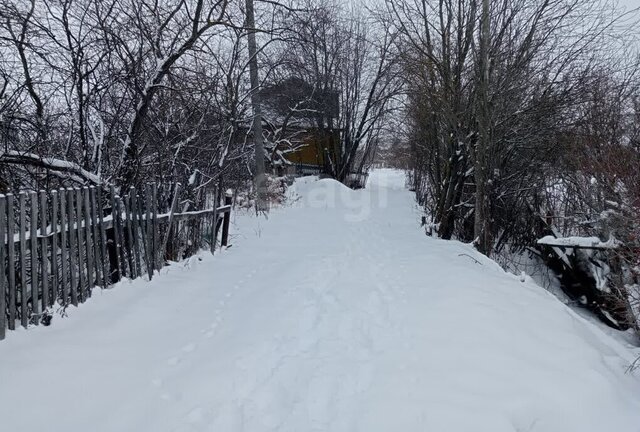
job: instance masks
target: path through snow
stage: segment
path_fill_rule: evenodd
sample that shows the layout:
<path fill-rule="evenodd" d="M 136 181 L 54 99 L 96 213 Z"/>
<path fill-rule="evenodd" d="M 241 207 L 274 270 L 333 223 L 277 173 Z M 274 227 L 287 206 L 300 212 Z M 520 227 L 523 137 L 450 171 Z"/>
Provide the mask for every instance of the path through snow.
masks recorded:
<path fill-rule="evenodd" d="M 173 431 L 257 432 L 270 431 L 382 432 L 457 431 L 640 431 L 640 381 L 624 372 L 632 357 L 630 350 L 578 316 L 542 289 L 508 274 L 464 244 L 429 239 L 420 234 L 411 193 L 403 189 L 403 174 L 386 170 L 374 172 L 367 191 L 351 191 L 330 180 L 304 179 L 295 184 L 299 197 L 291 207 L 274 210 L 267 220 L 246 215 L 238 217 L 233 247 L 213 258 L 208 255 L 169 267 L 151 283 L 136 280 L 99 293 L 65 319 L 56 318 L 52 327 L 13 332 L 0 345 L 0 430 L 22 432 L 50 430 L 70 432 Z"/>

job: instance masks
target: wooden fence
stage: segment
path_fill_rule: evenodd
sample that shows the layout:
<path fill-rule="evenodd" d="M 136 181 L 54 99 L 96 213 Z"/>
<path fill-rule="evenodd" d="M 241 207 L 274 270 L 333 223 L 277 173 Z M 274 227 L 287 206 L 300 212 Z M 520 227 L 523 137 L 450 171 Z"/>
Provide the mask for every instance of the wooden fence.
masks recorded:
<path fill-rule="evenodd" d="M 117 195 L 114 188 L 90 187 L 13 194 L 0 195 L 0 340 L 4 339 L 6 329 L 15 330 L 17 321 L 25 328 L 30 324 L 48 323 L 50 319 L 48 309 L 55 304 L 63 306 L 80 304 L 91 296 L 91 289 L 96 286 L 106 288 L 125 277 L 133 279 L 146 274 L 149 278 L 169 261 L 184 258 L 205 247 L 215 251 L 219 232 L 222 227 L 220 244 L 227 247 L 232 194 L 226 193 L 223 206 L 218 206 L 220 200 L 214 196 L 209 198 L 209 206 L 204 199 L 203 209 L 187 211 L 188 207 L 180 200 L 181 190 L 179 183 L 175 186 L 170 204 L 163 206 L 159 203 L 156 184 L 150 184 L 141 191 L 132 188 L 122 196 Z"/>

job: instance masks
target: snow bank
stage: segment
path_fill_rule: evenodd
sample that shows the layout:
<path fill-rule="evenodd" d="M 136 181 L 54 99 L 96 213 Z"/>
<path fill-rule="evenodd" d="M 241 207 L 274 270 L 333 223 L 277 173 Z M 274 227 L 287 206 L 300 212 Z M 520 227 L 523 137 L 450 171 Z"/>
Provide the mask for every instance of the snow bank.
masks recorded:
<path fill-rule="evenodd" d="M 624 371 L 635 356 L 633 351 L 587 322 L 537 285 L 509 274 L 465 244 L 430 239 L 421 234 L 412 194 L 398 189 L 399 173 L 374 173 L 368 189 L 355 192 L 350 199 L 309 199 L 316 189 L 346 192 L 330 181 L 302 181 L 293 186 L 303 195 L 295 206 L 271 211 L 268 220 L 249 215 L 236 216 L 232 247 L 213 258 L 207 255 L 171 266 L 150 283 L 135 281 L 95 295 L 66 319 L 55 318 L 53 325 L 10 333 L 0 345 L 0 415 L 2 430 L 27 432 L 56 429 L 68 432 L 145 431 L 295 432 L 306 431 L 349 432 L 429 431 L 638 432 L 640 428 L 640 381 Z M 370 206 L 368 212 L 354 210 L 354 202 Z"/>
<path fill-rule="evenodd" d="M 549 235 L 538 240 L 537 243 L 542 245 L 566 247 L 588 248 L 599 249 L 614 249 L 620 246 L 620 242 L 613 238 L 606 241 L 602 241 L 597 237 L 581 237 L 577 236 L 556 238 L 556 237 Z"/>

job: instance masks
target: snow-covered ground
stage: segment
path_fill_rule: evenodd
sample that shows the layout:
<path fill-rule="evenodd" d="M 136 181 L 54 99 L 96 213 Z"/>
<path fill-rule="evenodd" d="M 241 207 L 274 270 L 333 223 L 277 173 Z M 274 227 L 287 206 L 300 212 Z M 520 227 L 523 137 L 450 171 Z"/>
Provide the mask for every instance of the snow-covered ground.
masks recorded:
<path fill-rule="evenodd" d="M 68 318 L 55 317 L 51 326 L 13 332 L 0 345 L 0 431 L 51 431 L 80 432 L 167 431 L 260 432 L 265 431 L 388 432 L 617 431 L 640 432 L 640 379 L 625 372 L 635 352 L 576 314 L 543 289 L 506 272 L 465 245 L 426 238 L 420 231 L 411 193 L 403 189 L 403 173 L 383 170 L 372 173 L 368 189 L 354 192 L 330 180 L 303 179 L 294 186 L 289 207 L 273 210 L 268 220 L 249 215 L 237 216 L 233 247 L 213 257 L 207 254 L 165 269 L 150 283 L 141 280 L 123 283 L 110 290 L 96 293 L 88 303 L 70 311 Z"/>

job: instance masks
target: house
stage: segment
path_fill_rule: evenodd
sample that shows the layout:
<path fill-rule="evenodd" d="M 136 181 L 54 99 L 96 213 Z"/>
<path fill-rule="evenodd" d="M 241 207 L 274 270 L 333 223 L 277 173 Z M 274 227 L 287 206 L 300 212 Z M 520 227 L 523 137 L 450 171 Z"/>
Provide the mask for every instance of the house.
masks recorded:
<path fill-rule="evenodd" d="M 330 90 L 320 90 L 298 78 L 288 78 L 276 84 L 267 87 L 261 91 L 263 115 L 263 131 L 268 162 L 274 172 L 281 174 L 295 174 L 302 175 L 323 173 L 333 175 L 340 158 L 340 135 L 336 125 L 338 118 L 338 92 Z"/>

